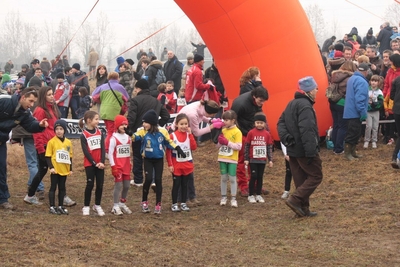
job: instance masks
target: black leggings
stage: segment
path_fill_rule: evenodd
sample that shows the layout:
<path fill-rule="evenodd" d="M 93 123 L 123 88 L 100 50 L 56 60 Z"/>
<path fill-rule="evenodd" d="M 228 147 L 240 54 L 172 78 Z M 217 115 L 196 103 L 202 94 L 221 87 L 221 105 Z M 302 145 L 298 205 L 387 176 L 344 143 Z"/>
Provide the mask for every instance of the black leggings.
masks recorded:
<path fill-rule="evenodd" d="M 49 200 L 50 206 L 55 206 L 55 192 L 58 185 L 58 192 L 59 192 L 58 196 L 59 206 L 63 206 L 63 202 L 66 192 L 66 187 L 65 187 L 67 176 L 62 176 L 58 174 L 51 174 L 50 179 L 51 177 L 51 184 L 49 192 Z"/>
<path fill-rule="evenodd" d="M 34 178 L 33 179 L 31 184 L 29 188 L 28 196 L 32 197 L 33 196 L 34 196 L 40 183 L 45 175 L 47 174 L 48 168 L 47 162 L 44 156 L 44 153 L 40 155 L 39 154 L 37 155 L 38 163 L 38 171 Z"/>
<path fill-rule="evenodd" d="M 94 186 L 94 182 L 96 181 L 95 200 L 95 205 L 100 205 L 102 196 L 104 180 L 104 169 L 100 169 L 94 166 L 89 166 L 91 167 L 85 167 L 85 169 L 87 180 L 84 197 L 84 206 L 89 206 L 90 204 L 92 191 Z"/>
<path fill-rule="evenodd" d="M 290 167 L 289 160 L 288 162 L 285 158 L 286 171 L 285 178 L 285 183 L 284 190 L 286 191 L 290 191 L 290 189 L 292 178 L 292 173 Z"/>
<path fill-rule="evenodd" d="M 173 175 L 173 179 L 172 196 L 172 204 L 178 203 L 177 202 L 179 189 L 181 188 L 181 199 L 183 203 L 185 202 L 187 198 L 188 180 L 192 173 L 188 175 L 177 176 Z"/>
<path fill-rule="evenodd" d="M 265 167 L 265 163 L 250 163 L 251 177 L 250 176 L 249 187 L 249 196 L 254 195 L 254 189 L 256 185 L 256 193 L 257 195 L 261 195 L 262 188 L 263 182 L 263 176 Z"/>
<path fill-rule="evenodd" d="M 152 159 L 144 158 L 144 162 L 145 180 L 143 187 L 143 190 L 142 201 L 147 201 L 148 197 L 148 193 L 152 182 L 153 180 L 153 170 L 154 172 L 154 179 L 156 186 L 156 204 L 161 202 L 162 192 L 162 178 L 164 161 L 163 158 L 159 159 Z"/>

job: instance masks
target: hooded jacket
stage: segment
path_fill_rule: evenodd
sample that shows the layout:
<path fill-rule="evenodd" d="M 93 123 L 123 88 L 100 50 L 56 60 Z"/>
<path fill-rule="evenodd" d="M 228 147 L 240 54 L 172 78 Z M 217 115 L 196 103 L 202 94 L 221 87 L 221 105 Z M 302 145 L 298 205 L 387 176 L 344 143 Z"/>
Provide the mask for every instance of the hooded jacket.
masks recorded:
<path fill-rule="evenodd" d="M 378 35 L 377 40 L 379 42 L 380 42 L 379 50 L 380 54 L 383 54 L 383 51 L 386 50 L 390 50 L 390 44 L 392 32 L 392 28 L 389 26 L 387 26 L 381 30 Z"/>
<path fill-rule="evenodd" d="M 343 118 L 346 119 L 352 119 L 359 118 L 367 116 L 368 104 L 369 97 L 368 94 L 369 86 L 367 81 L 365 77 L 360 72 L 356 71 L 353 75 L 347 82 L 346 95 L 346 102 L 344 107 L 344 111 Z"/>
<path fill-rule="evenodd" d="M 237 116 L 237 124 L 242 133 L 243 136 L 247 136 L 247 133 L 253 128 L 254 124 L 254 115 L 258 112 L 262 111 L 261 107 L 256 104 L 253 97 L 250 92 L 248 92 L 238 96 L 238 97 L 234 99 L 231 109 L 236 112 Z"/>
<path fill-rule="evenodd" d="M 338 84 L 339 88 L 338 92 L 342 97 L 345 101 L 347 83 L 349 79 L 353 74 L 353 73 L 349 71 L 339 70 L 335 70 L 337 71 L 333 71 L 331 75 L 331 83 L 335 83 Z M 342 105 L 344 105 L 344 101 L 340 101 L 340 99 L 337 103 L 337 104 Z"/>
<path fill-rule="evenodd" d="M 164 64 L 163 70 L 167 80 L 172 80 L 174 83 L 174 92 L 178 92 L 181 86 L 181 79 L 183 67 L 182 63 L 180 62 L 176 56 L 175 55 L 172 59 L 168 59 Z"/>
<path fill-rule="evenodd" d="M 162 69 L 162 62 L 158 60 L 154 60 L 152 61 L 151 61 L 148 67 L 145 71 L 145 74 L 148 78 L 149 87 L 150 93 L 153 97 L 157 97 L 158 96 L 158 92 L 157 89 L 158 85 L 155 80 L 157 74 L 157 70 Z"/>
<path fill-rule="evenodd" d="M 58 120 L 52 109 L 53 105 L 52 103 L 47 103 L 47 109 L 49 110 L 50 116 L 50 117 L 47 116 L 44 109 L 40 106 L 36 107 L 34 113 L 33 111 L 33 116 L 39 121 L 44 120 L 42 119 L 47 118 L 48 126 L 43 132 L 33 134 L 34 144 L 35 142 L 35 147 L 39 155 L 40 154 L 45 153 L 46 149 L 46 146 L 49 140 L 55 136 L 54 127 L 55 122 Z"/>

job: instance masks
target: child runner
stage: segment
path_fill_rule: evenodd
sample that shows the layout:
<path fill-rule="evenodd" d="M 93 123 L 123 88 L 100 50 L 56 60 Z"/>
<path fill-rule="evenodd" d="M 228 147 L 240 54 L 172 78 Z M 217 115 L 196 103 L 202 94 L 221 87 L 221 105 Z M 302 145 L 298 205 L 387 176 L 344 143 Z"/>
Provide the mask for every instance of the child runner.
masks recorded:
<path fill-rule="evenodd" d="M 157 97 L 157 99 L 165 108 L 167 103 L 168 105 L 168 100 L 166 94 L 166 84 L 164 83 L 162 83 L 157 86 L 157 89 L 159 93 Z"/>
<path fill-rule="evenodd" d="M 284 191 L 281 197 L 282 199 L 286 199 L 288 198 L 290 194 L 290 190 L 292 178 L 292 175 L 290 166 L 289 161 L 289 157 L 287 154 L 287 150 L 285 145 L 281 142 L 281 148 L 284 155 L 286 171 L 285 174 L 285 180 Z"/>
<path fill-rule="evenodd" d="M 272 156 L 272 150 L 273 142 L 272 138 L 270 134 L 266 129 L 266 118 L 264 114 L 259 112 L 254 115 L 255 128 L 249 131 L 246 138 L 244 158 L 245 167 L 250 164 L 250 171 L 251 175 L 249 183 L 249 193 L 248 200 L 250 203 L 254 203 L 258 202 L 263 203 L 265 202 L 261 195 L 261 193 L 263 182 L 263 176 L 267 158 L 268 160 L 268 167 L 273 167 Z M 256 197 L 254 197 L 254 189 L 256 185 Z"/>
<path fill-rule="evenodd" d="M 218 142 L 220 145 L 218 156 L 218 161 L 220 166 L 221 180 L 221 193 L 222 197 L 220 203 L 221 206 L 225 206 L 227 202 L 227 184 L 228 180 L 230 181 L 231 197 L 231 206 L 237 208 L 238 206 L 236 198 L 237 190 L 237 181 L 236 174 L 238 158 L 238 154 L 241 149 L 242 145 L 242 135 L 241 131 L 237 128 L 236 124 L 237 120 L 237 114 L 232 110 L 227 110 L 222 116 L 224 123 L 224 127 L 221 133 L 218 138 Z"/>
<path fill-rule="evenodd" d="M 141 141 L 141 153 L 143 157 L 145 176 L 145 181 L 143 187 L 142 200 L 141 204 L 142 212 L 146 213 L 150 212 L 148 205 L 148 192 L 153 179 L 153 170 L 156 187 L 156 204 L 154 214 L 161 214 L 162 181 L 163 166 L 164 162 L 163 160 L 166 147 L 177 150 L 178 155 L 186 159 L 186 155 L 179 146 L 176 145 L 169 137 L 167 130 L 158 126 L 158 116 L 155 111 L 151 109 L 143 115 L 142 122 L 143 120 L 143 127 L 138 129 L 138 130 L 132 137 L 132 141 Z"/>
<path fill-rule="evenodd" d="M 84 216 L 90 215 L 90 204 L 91 196 L 95 181 L 96 181 L 95 200 L 95 204 L 92 209 L 100 216 L 104 216 L 105 214 L 101 206 L 100 207 L 103 189 L 104 177 L 105 147 L 104 142 L 105 144 L 104 136 L 98 127 L 99 121 L 99 116 L 97 112 L 93 111 L 87 111 L 84 116 L 84 117 L 79 120 L 79 125 L 82 130 L 82 134 L 80 138 L 82 150 L 84 155 L 84 164 L 87 180 L 84 196 L 84 207 L 81 209 Z"/>
<path fill-rule="evenodd" d="M 190 129 L 189 124 L 189 120 L 186 114 L 182 113 L 178 114 L 175 120 L 175 131 L 170 136 L 174 143 L 182 148 L 183 152 L 186 153 L 186 158 L 182 158 L 178 156 L 176 150 L 167 149 L 167 159 L 170 172 L 173 174 L 172 200 L 172 204 L 171 209 L 173 212 L 186 211 L 190 210 L 186 203 L 187 195 L 187 187 L 188 177 L 193 174 L 194 166 L 192 158 L 192 150 L 195 150 L 197 147 L 197 143 Z M 177 203 L 179 188 L 181 188 L 181 198 L 182 202 L 180 208 L 179 208 Z"/>
<path fill-rule="evenodd" d="M 54 125 L 54 130 L 56 135 L 48 141 L 45 154 L 48 168 L 49 167 L 51 175 L 51 184 L 49 192 L 49 199 L 50 207 L 49 212 L 52 214 L 58 214 L 56 215 L 64 214 L 68 215 L 68 210 L 64 208 L 63 204 L 66 191 L 66 187 L 65 187 L 67 176 L 72 174 L 72 144 L 70 140 L 65 137 L 65 133 L 67 129 L 67 123 L 63 120 L 57 120 Z M 58 209 L 55 205 L 55 192 L 58 185 L 58 202 L 59 204 Z"/>
<path fill-rule="evenodd" d="M 113 192 L 114 205 L 111 212 L 115 215 L 122 215 L 123 213 L 130 214 L 133 212 L 126 206 L 126 199 L 130 185 L 130 181 L 131 163 L 130 159 L 131 151 L 131 140 L 129 136 L 125 133 L 125 128 L 128 127 L 128 121 L 125 117 L 121 115 L 117 115 L 114 121 L 115 127 L 115 131 L 110 139 L 109 151 L 108 152 L 110 165 L 112 169 L 112 174 L 115 178 L 114 193 Z"/>
<path fill-rule="evenodd" d="M 86 87 L 79 87 L 78 92 L 80 99 L 79 103 L 79 107 L 76 113 L 79 119 L 83 118 L 86 111 L 90 110 L 92 104 L 92 100 L 88 93 L 88 91 Z"/>
<path fill-rule="evenodd" d="M 380 77 L 377 75 L 373 75 L 370 80 L 370 85 L 368 93 L 369 93 L 369 100 L 367 116 L 365 133 L 364 142 L 364 149 L 367 149 L 370 141 L 372 141 L 372 148 L 377 148 L 378 132 L 379 123 L 380 115 L 380 110 L 383 106 L 383 100 L 384 102 L 383 94 L 381 90 L 383 83 L 380 82 Z M 372 130 L 372 136 L 370 135 Z"/>
<path fill-rule="evenodd" d="M 177 113 L 179 113 L 182 108 L 187 105 L 187 103 L 185 97 L 185 89 L 183 86 L 179 91 L 177 101 Z"/>
<path fill-rule="evenodd" d="M 170 80 L 166 82 L 166 88 L 165 92 L 167 99 L 166 108 L 170 114 L 178 113 L 177 112 L 177 96 L 175 92 L 174 91 L 174 82 Z"/>

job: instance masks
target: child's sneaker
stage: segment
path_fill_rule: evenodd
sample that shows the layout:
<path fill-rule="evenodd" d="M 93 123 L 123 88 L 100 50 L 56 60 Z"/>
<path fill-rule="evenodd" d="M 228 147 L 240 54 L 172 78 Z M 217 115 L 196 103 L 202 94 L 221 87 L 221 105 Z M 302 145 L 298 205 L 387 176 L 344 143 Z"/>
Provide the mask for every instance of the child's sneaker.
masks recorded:
<path fill-rule="evenodd" d="M 237 208 L 238 206 L 237 200 L 235 199 L 231 199 L 230 203 L 231 205 L 231 207 L 233 207 Z"/>
<path fill-rule="evenodd" d="M 187 203 L 181 203 L 181 210 L 184 211 L 190 211 L 190 208 L 185 204 Z"/>
<path fill-rule="evenodd" d="M 89 206 L 85 206 L 82 208 L 82 212 L 83 216 L 89 216 L 90 214 L 90 207 Z"/>
<path fill-rule="evenodd" d="M 366 149 L 368 148 L 369 142 L 364 142 L 363 148 Z"/>
<path fill-rule="evenodd" d="M 63 206 L 59 206 L 58 209 L 59 213 L 61 214 L 68 215 L 69 214 L 67 208 L 66 210 Z"/>
<path fill-rule="evenodd" d="M 122 212 L 126 214 L 132 214 L 132 211 L 128 208 L 130 207 L 127 207 L 125 203 L 119 203 L 119 206 Z"/>
<path fill-rule="evenodd" d="M 220 200 L 220 205 L 223 206 L 225 206 L 227 203 L 227 198 L 226 197 L 222 197 L 221 202 Z"/>
<path fill-rule="evenodd" d="M 58 210 L 55 206 L 51 206 L 49 210 L 50 215 L 51 214 L 60 215 L 61 213 L 60 214 Z"/>
<path fill-rule="evenodd" d="M 177 203 L 171 205 L 171 210 L 174 212 L 180 212 L 180 210 Z"/>
<path fill-rule="evenodd" d="M 141 202 L 142 212 L 145 213 L 149 213 L 150 211 L 148 205 L 148 201 L 143 201 Z"/>
<path fill-rule="evenodd" d="M 257 195 L 255 198 L 256 201 L 260 203 L 264 203 L 265 201 L 261 195 Z"/>
<path fill-rule="evenodd" d="M 105 214 L 105 213 L 100 205 L 93 205 L 93 208 L 92 208 L 94 212 L 95 212 L 99 215 L 97 216 L 104 216 Z"/>
<path fill-rule="evenodd" d="M 155 206 L 154 214 L 161 214 L 161 203 L 160 202 L 156 204 L 158 205 Z"/>
<path fill-rule="evenodd" d="M 377 143 L 376 142 L 372 142 L 372 148 L 375 149 L 377 148 Z"/>
<path fill-rule="evenodd" d="M 65 196 L 63 201 L 63 205 L 69 207 L 76 205 L 76 202 L 71 199 L 70 197 L 66 196 Z"/>
<path fill-rule="evenodd" d="M 387 145 L 392 145 L 394 143 L 394 139 L 392 138 L 388 140 L 390 141 L 387 142 Z"/>
<path fill-rule="evenodd" d="M 123 215 L 123 214 L 119 206 L 116 206 L 114 205 L 111 212 L 115 215 L 119 216 L 122 215 Z"/>
<path fill-rule="evenodd" d="M 254 195 L 250 195 L 252 196 L 248 196 L 248 199 L 249 203 L 256 203 L 256 199 L 255 199 Z"/>
<path fill-rule="evenodd" d="M 28 203 L 29 204 L 38 205 L 42 205 L 43 203 L 38 201 L 37 197 L 35 196 L 29 197 L 27 194 L 24 198 L 24 202 Z"/>
<path fill-rule="evenodd" d="M 287 199 L 289 197 L 290 193 L 289 191 L 284 191 L 284 192 L 281 197 L 283 199 Z"/>

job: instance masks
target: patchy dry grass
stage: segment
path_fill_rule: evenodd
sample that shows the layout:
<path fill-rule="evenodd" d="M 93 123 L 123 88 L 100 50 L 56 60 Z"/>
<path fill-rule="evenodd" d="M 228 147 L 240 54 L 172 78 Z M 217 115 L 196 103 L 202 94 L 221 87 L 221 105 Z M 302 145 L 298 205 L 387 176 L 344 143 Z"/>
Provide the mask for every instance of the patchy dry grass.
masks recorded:
<path fill-rule="evenodd" d="M 400 189 L 398 181 L 399 173 L 390 167 L 389 162 L 393 147 L 381 145 L 375 150 L 360 151 L 365 155 L 363 160 L 352 162 L 345 161 L 342 156 L 334 156 L 331 151 L 321 150 L 321 157 L 323 161 L 324 180 L 311 199 L 312 208 L 320 214 L 314 218 L 297 219 L 280 198 L 283 189 L 284 173 L 284 161 L 279 150 L 275 151 L 275 167 L 266 169 L 264 186 L 271 191 L 264 204 L 249 204 L 245 198 L 238 197 L 239 208 L 220 207 L 220 179 L 214 146 L 209 143 L 195 152 L 195 177 L 198 196 L 203 205 L 199 207 L 193 207 L 189 213 L 172 213 L 170 209 L 172 181 L 168 172 L 164 170 L 163 212 L 161 216 L 140 213 L 141 190 L 132 186 L 128 195 L 128 203 L 134 214 L 117 217 L 111 214 L 113 181 L 107 169 L 102 205 L 107 215 L 101 218 L 94 215 L 83 217 L 81 211 L 86 180 L 82 164 L 82 155 L 78 141 L 74 139 L 74 175 L 67 180 L 67 191 L 69 196 L 78 202 L 77 206 L 70 208 L 70 216 L 56 216 L 48 214 L 48 205 L 34 207 L 23 203 L 28 172 L 24 162 L 23 149 L 17 145 L 9 145 L 8 160 L 9 185 L 12 196 L 10 201 L 19 207 L 16 211 L 1 211 L 0 231 L 1 241 L 0 246 L 2 266 L 221 266 L 400 266 L 398 231 L 400 226 L 398 197 Z M 155 200 L 154 194 L 150 193 L 149 200 L 152 208 Z M 47 190 L 49 186 L 49 175 L 44 178 Z"/>

